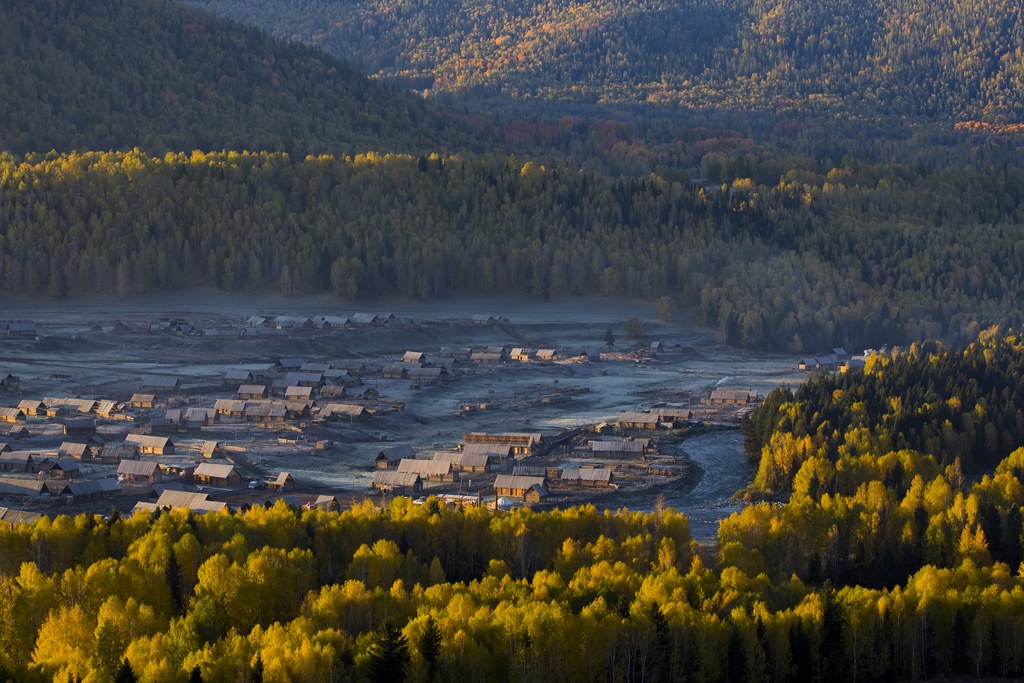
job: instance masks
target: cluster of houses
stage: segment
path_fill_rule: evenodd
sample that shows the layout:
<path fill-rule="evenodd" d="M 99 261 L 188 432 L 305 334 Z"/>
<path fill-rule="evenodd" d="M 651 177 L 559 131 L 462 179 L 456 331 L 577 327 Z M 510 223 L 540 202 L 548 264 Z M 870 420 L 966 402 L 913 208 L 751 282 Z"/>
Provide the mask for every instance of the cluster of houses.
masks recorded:
<path fill-rule="evenodd" d="M 297 497 L 283 495 L 271 498 L 265 502 L 255 501 L 237 507 L 225 502 L 212 500 L 210 492 L 191 492 L 166 489 L 164 490 L 154 490 L 150 500 L 137 503 L 132 511 L 141 510 L 148 512 L 184 510 L 199 514 L 210 512 L 243 512 L 255 506 L 270 508 L 280 501 L 294 508 L 322 509 L 326 511 L 335 511 L 340 509 L 341 504 L 337 497 L 328 495 L 320 495 L 315 501 L 302 505 Z"/>
<path fill-rule="evenodd" d="M 307 332 L 367 329 L 371 328 L 406 329 L 441 324 L 435 321 L 423 321 L 397 315 L 393 313 L 378 315 L 370 313 L 358 313 L 348 316 L 290 316 L 286 315 L 250 316 L 242 326 L 192 324 L 181 318 L 168 317 L 159 319 L 156 323 L 119 319 L 114 322 L 111 331 L 116 334 L 149 334 L 157 331 L 180 336 L 219 339 L 255 339 Z M 35 323 L 5 323 L 0 329 L 6 329 L 7 336 L 37 336 Z M 474 316 L 472 320 L 474 324 L 491 325 L 509 321 L 505 318 L 485 314 Z"/>
<path fill-rule="evenodd" d="M 510 458 L 540 453 L 544 443 L 542 435 L 529 433 L 483 434 L 465 434 L 459 451 L 438 451 L 429 459 L 419 459 L 408 444 L 397 445 L 380 450 L 375 459 L 376 469 L 371 486 L 376 491 L 398 495 L 422 493 L 425 482 L 451 482 L 466 474 L 490 474 L 493 466 L 501 466 Z M 551 483 L 556 482 L 565 486 L 598 487 L 611 487 L 614 473 L 609 468 L 553 467 L 541 467 L 518 464 L 513 469 L 512 474 L 497 474 L 492 489 L 496 496 L 512 498 L 529 503 L 539 503 L 547 500 Z"/>
<path fill-rule="evenodd" d="M 853 358 L 844 348 L 834 348 L 831 353 L 801 358 L 798 362 L 798 369 L 810 372 L 824 372 L 828 373 L 839 372 L 843 373 L 865 368 L 865 360 L 861 358 Z"/>
<path fill-rule="evenodd" d="M 616 425 L 620 429 L 675 429 L 691 420 L 692 411 L 684 408 L 655 408 L 647 412 L 621 412 Z M 607 423 L 603 423 L 598 426 L 598 431 L 602 432 L 607 427 Z"/>
<path fill-rule="evenodd" d="M 651 343 L 647 350 L 652 356 L 661 353 L 682 353 L 692 351 L 692 347 L 686 346 L 679 343 L 670 344 L 658 341 Z"/>
<path fill-rule="evenodd" d="M 534 349 L 493 345 L 482 348 L 458 347 L 442 347 L 436 357 L 431 358 L 421 351 L 407 351 L 400 360 L 385 366 L 382 372 L 383 378 L 435 381 L 449 381 L 459 378 L 462 364 L 492 365 L 512 362 L 563 361 L 597 362 L 601 359 L 600 349 L 585 349 L 578 353 L 564 354 L 561 350 L 551 349 Z"/>
<path fill-rule="evenodd" d="M 115 478 L 107 478 L 91 480 L 68 481 L 39 478 L 34 478 L 7 476 L 0 476 L 0 495 L 21 497 L 54 496 L 64 496 L 71 502 L 79 503 L 112 496 L 120 493 L 120 482 Z"/>

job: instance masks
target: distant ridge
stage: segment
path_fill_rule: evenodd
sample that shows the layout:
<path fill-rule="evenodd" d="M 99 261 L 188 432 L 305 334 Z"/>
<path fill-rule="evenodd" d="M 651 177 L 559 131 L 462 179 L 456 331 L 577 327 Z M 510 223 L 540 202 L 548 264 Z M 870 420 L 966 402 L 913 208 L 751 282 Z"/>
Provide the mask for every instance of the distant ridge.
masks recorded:
<path fill-rule="evenodd" d="M 413 151 L 450 143 L 456 128 L 419 98 L 366 79 L 341 60 L 310 47 L 291 43 L 198 9 L 159 0 L 0 0 L 0 148 L 14 153 L 125 150 L 137 147 L 150 154 L 198 150 L 271 150 L 297 154 L 350 153 L 370 150 Z"/>

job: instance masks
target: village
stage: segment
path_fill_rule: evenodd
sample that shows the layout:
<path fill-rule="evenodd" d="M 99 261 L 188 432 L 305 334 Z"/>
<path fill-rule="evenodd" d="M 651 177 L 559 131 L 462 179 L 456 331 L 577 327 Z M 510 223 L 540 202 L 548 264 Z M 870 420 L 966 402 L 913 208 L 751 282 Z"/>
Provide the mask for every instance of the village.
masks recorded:
<path fill-rule="evenodd" d="M 197 513 L 282 503 L 297 507 L 339 509 L 368 498 L 380 506 L 396 495 L 497 509 L 542 508 L 614 499 L 615 494 L 682 485 L 690 475 L 684 444 L 686 436 L 706 429 L 734 428 L 779 381 L 809 369 L 776 361 L 752 378 L 761 388 L 708 379 L 689 367 L 700 356 L 699 339 L 632 342 L 601 346 L 572 328 L 542 337 L 500 316 L 422 320 L 394 315 L 356 314 L 350 317 L 252 316 L 205 326 L 173 318 L 0 323 L 2 359 L 17 372 L 0 370 L 0 521 L 13 524 L 46 515 L 185 508 Z M 31 354 L 37 347 L 60 348 L 59 359 L 39 365 L 48 353 Z M 145 363 L 146 374 L 134 375 L 140 356 L 164 361 Z M 96 363 L 120 348 L 121 362 Z M 549 346 L 509 344 L 513 341 L 553 341 Z M 828 358 L 837 366 L 851 360 L 836 353 Z M 302 355 L 273 355 L 279 350 L 299 350 Z"/>

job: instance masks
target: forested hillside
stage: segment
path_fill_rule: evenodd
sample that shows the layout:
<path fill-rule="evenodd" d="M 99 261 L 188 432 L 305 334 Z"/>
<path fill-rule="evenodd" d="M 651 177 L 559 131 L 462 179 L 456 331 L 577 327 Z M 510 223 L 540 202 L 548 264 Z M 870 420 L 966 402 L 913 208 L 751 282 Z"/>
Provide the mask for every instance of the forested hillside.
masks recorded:
<path fill-rule="evenodd" d="M 809 381 L 794 391 L 777 388 L 743 425 L 748 456 L 759 463 L 758 475 L 746 495 L 762 492 L 792 497 L 782 513 L 749 510 L 720 528 L 720 540 L 755 545 L 773 572 L 816 557 L 808 571 L 822 569 L 832 580 L 870 585 L 892 585 L 925 563 L 954 568 L 965 557 L 983 564 L 994 559 L 1015 568 L 1022 562 L 1021 509 L 1024 499 L 1020 478 L 1024 473 L 1024 346 L 1018 334 L 989 330 L 964 348 L 950 349 L 933 342 L 870 357 L 863 371 Z"/>
<path fill-rule="evenodd" d="M 430 297 L 456 293 L 520 293 L 540 298 L 586 293 L 655 299 L 666 293 L 696 310 L 700 320 L 718 329 L 722 341 L 747 347 L 810 352 L 843 344 L 853 347 L 976 333 L 977 321 L 1018 323 L 1024 278 L 1024 173 L 1012 168 L 937 171 L 919 166 L 857 164 L 825 170 L 811 160 L 794 158 L 765 172 L 782 180 L 762 185 L 747 177 L 707 190 L 657 177 L 632 181 L 525 164 L 453 157 L 371 156 L 294 160 L 283 154 L 183 154 L 154 159 L 142 154 L 90 154 L 35 159 L 26 164 L 0 154 L 0 289 L 16 296 L 114 294 L 122 296 L 197 280 L 222 289 L 305 293 L 329 290 L 348 298 L 388 295 Z M 718 173 L 757 172 L 742 155 L 720 163 Z"/>
<path fill-rule="evenodd" d="M 566 0 L 548 3 L 441 0 L 430 2 L 367 0 L 340 2 L 333 0 L 191 0 L 205 8 L 323 48 L 345 58 L 369 73 L 396 78 L 405 86 L 453 91 L 461 97 L 495 96 L 721 107 L 727 109 L 840 111 L 860 117 L 866 114 L 907 114 L 956 120 L 1021 121 L 1024 114 L 1024 25 L 1020 3 L 1007 0 L 870 0 L 863 2 L 788 0 L 765 2 L 758 0 Z"/>
<path fill-rule="evenodd" d="M 224 149 L 286 151 L 302 157 L 309 153 L 349 153 L 381 149 L 404 151 L 443 148 L 464 141 L 452 121 L 431 109 L 422 100 L 367 79 L 336 58 L 297 43 L 290 43 L 193 8 L 160 0 L 0 0 L 0 149 L 15 153 L 82 150 L 140 149 L 155 154 Z"/>

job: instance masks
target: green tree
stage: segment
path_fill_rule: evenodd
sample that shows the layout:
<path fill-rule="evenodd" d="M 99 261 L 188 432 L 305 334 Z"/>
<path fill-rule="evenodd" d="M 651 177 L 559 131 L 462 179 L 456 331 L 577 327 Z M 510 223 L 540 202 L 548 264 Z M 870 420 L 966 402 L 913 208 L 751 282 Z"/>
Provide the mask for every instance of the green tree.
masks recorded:
<path fill-rule="evenodd" d="M 633 338 L 640 338 L 643 334 L 643 329 L 642 324 L 637 316 L 632 316 L 625 324 L 625 329 L 628 335 Z"/>
<path fill-rule="evenodd" d="M 615 340 L 612 329 L 610 324 L 605 335 L 604 339 L 606 346 L 610 348 L 614 346 Z"/>
<path fill-rule="evenodd" d="M 404 635 L 390 620 L 386 620 L 377 630 L 373 643 L 368 650 L 369 658 L 369 683 L 404 683 L 406 675 L 406 666 L 409 660 L 408 644 Z"/>
<path fill-rule="evenodd" d="M 433 681 L 438 669 L 438 663 L 440 654 L 441 642 L 440 632 L 432 616 L 428 616 L 423 632 L 418 642 L 418 649 L 420 654 L 428 666 L 428 681 Z"/>
<path fill-rule="evenodd" d="M 137 678 L 127 658 L 124 658 L 119 665 L 113 678 L 114 683 L 136 683 Z"/>
<path fill-rule="evenodd" d="M 256 656 L 251 665 L 250 678 L 249 676 L 250 683 L 263 683 L 264 677 L 264 665 L 261 653 L 257 652 Z"/>
<path fill-rule="evenodd" d="M 169 555 L 165 568 L 165 578 L 170 589 L 172 600 L 178 610 L 184 610 L 187 606 L 184 602 L 181 587 L 181 570 L 173 548 Z"/>
<path fill-rule="evenodd" d="M 662 296 L 656 300 L 657 314 L 659 319 L 666 322 L 672 320 L 676 312 L 676 302 L 670 296 Z"/>

